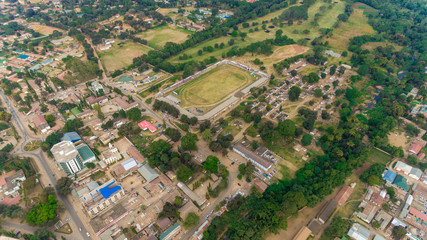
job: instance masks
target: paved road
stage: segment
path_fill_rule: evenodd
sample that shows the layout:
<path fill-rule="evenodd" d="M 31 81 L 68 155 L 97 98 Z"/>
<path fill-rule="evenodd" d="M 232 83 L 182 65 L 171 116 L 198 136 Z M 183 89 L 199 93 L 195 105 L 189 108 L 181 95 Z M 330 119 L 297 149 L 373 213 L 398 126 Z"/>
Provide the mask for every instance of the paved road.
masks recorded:
<path fill-rule="evenodd" d="M 211 211 L 214 211 L 215 206 L 219 204 L 222 201 L 228 196 L 235 193 L 229 191 L 231 191 L 232 190 L 233 182 L 237 177 L 238 173 L 238 171 L 234 171 L 229 173 L 228 180 L 228 185 L 227 187 L 209 207 L 205 208 L 204 212 L 200 217 L 198 224 L 194 227 L 188 230 L 181 239 L 185 240 L 190 239 L 195 232 L 206 220 Z"/>
<path fill-rule="evenodd" d="M 21 145 L 19 150 L 14 154 L 19 155 L 28 155 L 36 158 L 41 165 L 45 170 L 52 186 L 56 186 L 56 180 L 53 173 L 46 160 L 41 149 L 37 152 L 26 152 L 23 148 L 28 140 L 32 139 L 34 140 L 39 138 L 33 137 L 28 133 L 8 99 L 0 89 L 0 92 L 12 115 L 12 117 L 15 121 L 25 141 Z M 72 238 L 77 240 L 82 239 L 92 239 L 85 235 L 87 231 L 84 224 L 82 223 L 75 210 L 73 206 L 68 199 L 68 198 L 58 194 L 56 194 L 60 199 L 63 203 L 71 218 L 75 225 L 82 228 L 81 232 L 77 231 L 77 229 L 73 229 L 74 231 L 74 235 L 79 235 Z"/>

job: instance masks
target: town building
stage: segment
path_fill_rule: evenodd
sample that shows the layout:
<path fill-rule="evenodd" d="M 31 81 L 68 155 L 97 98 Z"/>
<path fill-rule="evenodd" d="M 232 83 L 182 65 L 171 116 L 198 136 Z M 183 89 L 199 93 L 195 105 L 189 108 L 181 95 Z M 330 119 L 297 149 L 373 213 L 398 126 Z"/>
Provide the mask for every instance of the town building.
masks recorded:
<path fill-rule="evenodd" d="M 101 85 L 98 81 L 94 81 L 90 84 L 89 88 L 93 93 L 94 94 L 97 96 L 101 96 L 105 94 L 105 91 L 102 85 L 102 83 Z"/>
<path fill-rule="evenodd" d="M 90 217 L 92 218 L 111 208 L 121 200 L 126 194 L 124 188 L 117 184 L 115 180 L 111 178 L 111 180 L 96 188 L 91 191 L 84 194 L 80 196 L 80 200 L 84 208 L 87 212 Z"/>
<path fill-rule="evenodd" d="M 46 134 L 50 129 L 50 127 L 47 122 L 44 116 L 42 115 L 37 115 L 33 117 L 33 121 L 35 126 L 42 134 Z"/>
<path fill-rule="evenodd" d="M 125 207 L 124 208 L 121 204 L 117 204 L 108 211 L 103 214 L 96 217 L 92 219 L 89 223 L 94 231 L 96 236 L 98 236 L 114 225 L 123 218 L 129 214 Z"/>
<path fill-rule="evenodd" d="M 51 151 L 55 159 L 60 165 L 66 174 L 69 175 L 75 174 L 80 171 L 83 167 L 83 160 L 79 153 L 79 152 L 73 143 L 69 141 L 63 141 L 54 145 L 51 149 Z"/>
<path fill-rule="evenodd" d="M 423 146 L 420 144 L 416 142 L 413 142 L 410 146 L 408 150 L 409 153 L 416 155 L 420 152 Z"/>
<path fill-rule="evenodd" d="M 138 169 L 141 165 L 141 164 L 134 159 L 132 158 L 131 158 L 127 160 L 115 165 L 112 171 L 117 179 L 120 180 L 126 177 Z"/>
<path fill-rule="evenodd" d="M 354 223 L 350 229 L 348 233 L 349 236 L 356 240 L 369 240 L 369 235 L 370 237 L 371 233 L 369 230 L 358 223 Z"/>
<path fill-rule="evenodd" d="M 105 95 L 99 97 L 91 96 L 87 97 L 86 99 L 86 103 L 87 103 L 92 107 L 94 107 L 96 104 L 100 105 L 98 104 L 103 104 L 108 102 L 108 97 Z"/>
<path fill-rule="evenodd" d="M 331 215 L 335 210 L 338 204 L 338 203 L 335 199 L 331 199 L 333 200 L 329 201 L 321 211 L 318 217 L 319 222 L 323 224 L 325 224 Z"/>
<path fill-rule="evenodd" d="M 110 148 L 101 153 L 101 159 L 105 164 L 109 164 L 113 163 L 118 160 L 119 160 L 120 155 L 117 148 L 115 146 L 114 148 Z"/>
<path fill-rule="evenodd" d="M 150 183 L 151 182 L 160 176 L 155 169 L 151 168 L 147 163 L 145 164 L 139 168 L 138 167 L 138 171 L 143 178 L 148 182 Z"/>
<path fill-rule="evenodd" d="M 388 169 L 387 171 L 386 169 L 384 176 L 383 174 L 383 179 L 392 184 L 394 181 L 397 175 L 398 174 L 393 171 Z"/>
<path fill-rule="evenodd" d="M 130 156 L 136 160 L 141 163 L 144 163 L 145 161 L 145 159 L 138 149 L 134 146 L 133 145 L 129 147 L 128 148 L 126 151 Z"/>
<path fill-rule="evenodd" d="M 78 133 L 74 131 L 75 132 L 68 132 L 64 133 L 63 138 L 62 136 L 61 141 L 69 141 L 75 144 L 79 144 L 80 143 L 82 139 L 81 138 L 78 134 Z"/>
<path fill-rule="evenodd" d="M 413 167 L 403 162 L 399 161 L 398 161 L 395 166 L 394 168 L 398 171 L 399 171 L 415 179 L 415 180 L 419 180 L 423 174 L 423 173 L 420 169 L 416 168 Z"/>
<path fill-rule="evenodd" d="M 410 188 L 407 184 L 407 179 L 401 175 L 399 174 L 398 174 L 395 179 L 394 183 L 393 184 L 398 187 L 406 191 L 407 192 L 408 192 Z"/>
<path fill-rule="evenodd" d="M 235 145 L 234 144 L 233 150 L 237 153 L 244 157 L 246 159 L 250 161 L 257 167 L 265 171 L 268 171 L 273 164 L 273 162 L 268 159 L 265 158 L 258 155 L 246 147 L 239 143 Z"/>
<path fill-rule="evenodd" d="M 293 239 L 294 240 L 306 240 L 310 237 L 311 233 L 312 233 L 310 229 L 305 226 L 303 226 L 295 236 Z"/>
<path fill-rule="evenodd" d="M 201 206 L 205 203 L 206 199 L 203 199 L 203 198 L 199 196 L 195 193 L 183 183 L 182 182 L 178 182 L 177 186 L 193 201 L 197 203 L 200 207 Z"/>
<path fill-rule="evenodd" d="M 175 223 L 174 225 L 167 230 L 161 235 L 159 237 L 160 240 L 171 240 L 177 235 L 178 235 L 181 230 L 181 227 L 179 223 Z"/>
<path fill-rule="evenodd" d="M 92 162 L 96 160 L 96 156 L 95 155 L 91 150 L 86 144 L 80 144 L 77 148 L 78 152 L 82 159 L 82 163 L 85 164 L 89 162 Z"/>
<path fill-rule="evenodd" d="M 341 188 L 341 189 L 338 193 L 334 199 L 337 201 L 340 206 L 344 205 L 345 203 L 348 199 L 352 193 L 353 192 L 353 188 L 349 186 L 345 186 Z"/>
<path fill-rule="evenodd" d="M 149 122 L 145 120 L 139 123 L 138 124 L 138 125 L 141 129 L 145 131 L 145 130 L 149 129 L 148 130 L 153 133 L 156 131 L 156 128 Z"/>
<path fill-rule="evenodd" d="M 119 107 L 125 111 L 127 111 L 133 108 L 138 107 L 138 103 L 137 102 L 133 102 L 129 103 L 127 102 L 125 97 L 119 96 L 113 99 L 112 98 L 112 102 L 117 104 Z"/>
<path fill-rule="evenodd" d="M 23 170 L 21 169 L 12 175 L 4 178 L 0 180 L 0 203 L 3 204 L 8 205 L 9 200 L 16 198 L 20 195 L 19 191 L 21 186 L 21 183 L 26 180 L 26 178 Z"/>

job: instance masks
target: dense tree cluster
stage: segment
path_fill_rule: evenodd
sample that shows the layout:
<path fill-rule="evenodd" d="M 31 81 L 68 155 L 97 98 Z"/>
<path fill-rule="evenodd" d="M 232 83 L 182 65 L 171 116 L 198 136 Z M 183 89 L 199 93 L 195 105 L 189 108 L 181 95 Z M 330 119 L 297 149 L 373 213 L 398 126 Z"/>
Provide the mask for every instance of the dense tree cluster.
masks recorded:
<path fill-rule="evenodd" d="M 382 175 L 385 169 L 385 165 L 379 163 L 375 163 L 368 169 L 364 171 L 360 178 L 362 181 L 367 183 L 371 185 L 378 185 L 381 183 Z"/>
<path fill-rule="evenodd" d="M 172 116 L 177 118 L 180 114 L 179 110 L 174 106 L 170 104 L 163 101 L 155 100 L 154 104 L 153 105 L 153 109 L 156 110 L 162 111 L 167 113 L 171 115 Z"/>
<path fill-rule="evenodd" d="M 48 194 L 47 199 L 41 199 L 39 204 L 35 205 L 27 214 L 26 217 L 26 221 L 30 224 L 41 226 L 51 225 L 52 224 L 56 222 L 57 214 L 58 201 L 55 199 L 55 195 L 53 194 Z"/>
<path fill-rule="evenodd" d="M 339 126 L 326 128 L 326 133 L 319 139 L 319 143 L 326 154 L 311 159 L 309 163 L 297 171 L 295 179 L 288 181 L 283 181 L 269 186 L 262 196 L 251 195 L 244 199 L 235 199 L 239 204 L 230 203 L 228 207 L 229 211 L 225 212 L 222 216 L 215 218 L 208 230 L 204 235 L 204 239 L 216 239 L 224 234 L 230 238 L 251 239 L 259 239 L 267 232 L 277 233 L 281 229 L 286 229 L 286 218 L 297 214 L 298 210 L 305 206 L 313 206 L 322 201 L 324 197 L 332 192 L 334 188 L 342 184 L 346 177 L 350 175 L 353 169 L 361 165 L 366 158 L 366 152 L 361 142 L 364 133 L 359 128 L 360 124 L 355 117 L 350 114 L 341 118 Z M 268 128 L 271 133 L 266 135 L 274 136 L 275 128 L 272 124 Z M 260 127 L 260 131 L 265 131 L 264 127 Z M 309 117 L 310 113 L 303 113 Z M 267 134 L 260 132 L 261 136 Z"/>

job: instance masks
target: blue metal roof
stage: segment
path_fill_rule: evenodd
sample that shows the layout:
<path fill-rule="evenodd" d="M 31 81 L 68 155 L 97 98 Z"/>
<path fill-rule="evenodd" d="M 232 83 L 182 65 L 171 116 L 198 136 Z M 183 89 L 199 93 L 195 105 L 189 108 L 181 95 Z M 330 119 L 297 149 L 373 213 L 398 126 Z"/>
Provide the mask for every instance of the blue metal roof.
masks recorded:
<path fill-rule="evenodd" d="M 112 185 L 115 184 L 115 181 L 112 182 L 106 186 L 100 189 L 100 191 L 102 195 L 105 199 L 107 199 L 116 192 L 121 189 L 121 186 L 115 186 L 111 188 L 108 188 Z"/>
<path fill-rule="evenodd" d="M 387 170 L 387 171 L 384 176 L 383 179 L 391 183 L 393 183 L 393 182 L 395 179 L 397 175 L 398 174 L 390 170 Z"/>
<path fill-rule="evenodd" d="M 64 136 L 60 139 L 63 141 L 70 141 L 74 143 L 81 140 L 81 138 L 78 134 L 78 133 L 74 131 L 75 132 L 70 132 L 64 133 Z"/>

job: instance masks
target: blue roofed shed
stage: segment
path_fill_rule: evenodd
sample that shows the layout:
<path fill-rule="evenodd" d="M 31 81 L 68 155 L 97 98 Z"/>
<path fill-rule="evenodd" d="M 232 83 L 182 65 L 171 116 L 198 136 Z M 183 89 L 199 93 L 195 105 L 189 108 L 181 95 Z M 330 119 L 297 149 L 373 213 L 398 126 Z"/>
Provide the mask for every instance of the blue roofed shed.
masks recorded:
<path fill-rule="evenodd" d="M 109 187 L 117 182 L 114 181 L 112 182 L 106 186 L 100 189 L 100 191 L 102 195 L 105 199 L 107 199 L 116 192 L 121 189 L 121 186 L 118 186 L 118 185 L 111 188 Z"/>
<path fill-rule="evenodd" d="M 389 170 L 388 169 L 383 178 L 383 179 L 387 181 L 388 182 L 393 183 L 397 175 L 398 174 L 393 171 Z"/>
<path fill-rule="evenodd" d="M 79 136 L 77 132 L 66 132 L 68 133 L 64 133 L 64 135 L 61 139 L 61 141 L 71 141 L 73 143 L 77 143 L 81 141 L 82 140 L 80 136 Z"/>

